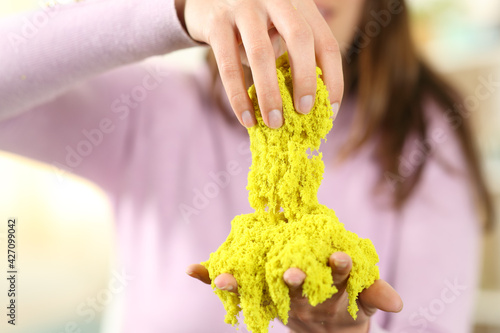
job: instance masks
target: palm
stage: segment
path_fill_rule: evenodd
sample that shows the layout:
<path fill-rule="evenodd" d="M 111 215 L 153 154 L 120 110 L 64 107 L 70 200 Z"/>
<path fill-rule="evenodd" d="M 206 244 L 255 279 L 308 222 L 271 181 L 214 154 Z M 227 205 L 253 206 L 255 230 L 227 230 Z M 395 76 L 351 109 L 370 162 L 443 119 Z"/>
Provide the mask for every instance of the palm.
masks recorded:
<path fill-rule="evenodd" d="M 291 268 L 286 271 L 283 277 L 285 282 L 289 286 L 291 303 L 291 308 L 287 325 L 294 333 L 310 332 L 314 333 L 339 332 L 367 332 L 370 318 L 378 309 L 389 312 L 399 312 L 402 308 L 402 300 L 396 291 L 384 280 L 378 280 L 371 286 L 363 291 L 359 296 L 358 302 L 359 310 L 355 321 L 347 311 L 348 301 L 348 295 L 345 289 L 352 265 L 351 258 L 345 253 L 337 252 L 330 257 L 329 264 L 332 269 L 333 282 L 339 291 L 329 299 L 314 307 L 310 305 L 306 297 L 302 296 L 302 284 L 307 275 L 298 268 Z M 237 282 L 231 274 L 221 274 L 214 281 L 217 288 L 237 293 Z M 204 266 L 195 264 L 188 267 L 187 274 L 207 284 L 211 283 L 208 272 Z"/>

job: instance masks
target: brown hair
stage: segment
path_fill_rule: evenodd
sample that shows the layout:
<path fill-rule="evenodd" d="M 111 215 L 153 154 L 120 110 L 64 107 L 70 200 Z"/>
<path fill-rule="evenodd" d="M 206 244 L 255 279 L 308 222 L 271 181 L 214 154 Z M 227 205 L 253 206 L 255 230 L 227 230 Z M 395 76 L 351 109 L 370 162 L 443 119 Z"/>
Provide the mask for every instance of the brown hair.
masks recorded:
<path fill-rule="evenodd" d="M 410 135 L 416 135 L 422 142 L 426 138 L 427 126 L 425 119 L 424 104 L 430 98 L 440 106 L 439 110 L 447 120 L 454 123 L 454 132 L 466 160 L 472 186 L 475 188 L 476 198 L 481 215 L 487 228 L 492 227 L 494 218 L 493 204 L 482 174 L 474 138 L 468 121 L 460 115 L 460 110 L 456 107 L 460 99 L 458 94 L 423 61 L 419 58 L 410 34 L 408 11 L 404 1 L 392 0 L 371 0 L 366 2 L 360 25 L 365 31 L 360 30 L 344 59 L 344 69 L 347 92 L 356 91 L 360 109 L 355 115 L 350 146 L 345 150 L 352 151 L 360 147 L 377 133 L 380 141 L 377 147 L 377 160 L 385 175 L 399 175 L 399 158 Z M 395 182 L 394 203 L 396 207 L 401 207 L 409 197 L 420 180 L 428 154 L 424 154 L 424 159 L 405 180 Z M 375 36 L 371 40 L 370 33 Z M 385 17 L 380 16 L 385 12 Z"/>
<path fill-rule="evenodd" d="M 424 154 L 424 160 L 416 166 L 412 172 L 403 179 L 399 174 L 399 158 L 402 154 L 409 137 L 413 136 L 422 141 L 427 137 L 427 125 L 425 120 L 424 103 L 430 98 L 440 106 L 439 110 L 450 122 L 454 121 L 454 132 L 464 155 L 470 175 L 471 185 L 474 187 L 479 210 L 487 228 L 492 228 L 494 219 L 493 205 L 482 174 L 476 147 L 469 123 L 456 106 L 460 100 L 459 95 L 420 58 L 413 44 L 410 32 L 407 6 L 403 0 L 370 0 L 366 2 L 359 27 L 356 37 L 344 57 L 345 94 L 357 94 L 358 108 L 353 123 L 349 144 L 341 154 L 345 156 L 360 148 L 370 139 L 376 136 L 380 139 L 377 146 L 376 157 L 381 171 L 381 183 L 390 175 L 395 176 L 393 201 L 396 208 L 401 208 L 410 196 L 418 183 L 425 167 L 428 154 Z M 211 50 L 206 57 L 214 70 L 214 82 L 219 80 L 214 57 Z"/>

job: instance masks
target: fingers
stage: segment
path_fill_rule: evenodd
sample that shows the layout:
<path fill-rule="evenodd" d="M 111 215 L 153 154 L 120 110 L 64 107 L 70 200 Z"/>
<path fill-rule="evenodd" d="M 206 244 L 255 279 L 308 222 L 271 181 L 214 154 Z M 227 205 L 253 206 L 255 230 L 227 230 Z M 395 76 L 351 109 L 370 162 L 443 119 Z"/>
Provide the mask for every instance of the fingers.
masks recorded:
<path fill-rule="evenodd" d="M 276 28 L 273 28 L 268 31 L 269 37 L 273 46 L 274 52 L 275 57 L 276 59 L 287 51 L 286 45 L 280 35 Z"/>
<path fill-rule="evenodd" d="M 284 53 L 287 52 L 286 46 L 284 42 L 276 29 L 277 28 L 273 28 L 267 31 L 272 44 L 274 52 L 274 56 L 276 59 Z M 239 44 L 239 49 L 240 59 L 243 66 L 251 67 L 250 66 L 243 44 L 241 44 L 240 46 Z M 247 80 L 247 78 L 244 79 Z"/>
<path fill-rule="evenodd" d="M 338 290 L 344 289 L 352 267 L 352 260 L 348 254 L 341 252 L 336 252 L 329 257 L 329 266 L 332 267 L 332 275 L 334 283 Z M 298 268 L 291 268 L 284 272 L 283 279 L 288 286 L 290 291 L 290 296 L 293 298 L 302 298 L 302 289 L 301 287 L 306 277 L 306 274 Z"/>
<path fill-rule="evenodd" d="M 267 23 L 265 17 L 261 17 L 253 11 L 249 10 L 247 15 L 238 17 L 236 21 L 250 66 L 258 98 L 258 101 L 264 123 L 271 128 L 277 128 L 281 127 L 283 123 L 282 102 L 276 74 L 276 66 L 275 62 L 274 49 L 268 33 Z"/>
<path fill-rule="evenodd" d="M 292 70 L 293 88 L 293 97 L 295 108 L 302 113 L 308 113 L 314 104 L 317 84 L 315 67 L 317 63 L 323 70 L 322 77 L 328 89 L 332 108 L 336 116 L 343 94 L 343 81 L 339 46 L 330 29 L 312 0 L 302 1 L 286 0 L 264 1 L 221 1 L 217 7 L 210 1 L 189 2 L 185 3 L 184 14 L 187 30 L 193 39 L 208 43 L 213 49 L 223 83 L 231 105 L 240 123 L 247 127 L 251 127 L 256 123 L 252 103 L 248 97 L 243 70 L 239 54 L 241 40 L 251 68 L 262 116 L 265 124 L 272 128 L 279 128 L 283 125 L 282 103 L 276 75 L 274 50 L 269 31 L 275 28 L 285 40 Z"/>
<path fill-rule="evenodd" d="M 214 282 L 217 288 L 221 290 L 225 290 L 230 291 L 236 293 L 238 288 L 236 279 L 230 274 L 226 273 L 223 273 L 215 278 Z"/>
<path fill-rule="evenodd" d="M 205 283 L 206 284 L 210 284 L 211 282 L 208 271 L 205 267 L 199 264 L 193 264 L 189 266 L 188 266 L 186 270 L 186 273 L 190 276 L 199 280 Z"/>
<path fill-rule="evenodd" d="M 257 3 L 251 2 L 242 2 L 220 11 L 209 23 L 208 42 L 214 50 L 222 81 L 233 109 L 240 122 L 248 128 L 256 123 L 252 104 L 247 94 L 238 43 L 241 40 L 251 70 L 260 109 L 264 123 L 271 128 L 280 128 L 284 122 L 282 110 L 282 102 L 275 70 L 276 48 L 268 31 L 274 29 L 284 38 L 289 54 L 293 84 L 293 98 L 295 107 L 300 113 L 307 114 L 314 105 L 317 87 L 316 62 L 323 70 L 322 77 L 328 89 L 334 115 L 336 118 L 343 93 L 342 61 L 339 47 L 330 29 L 316 7 L 313 1 L 301 1 L 294 4 L 289 0 L 277 0 L 277 1 Z"/>
<path fill-rule="evenodd" d="M 302 299 L 302 285 L 306 277 L 306 275 L 303 271 L 298 268 L 290 268 L 284 273 L 283 278 L 289 289 L 290 298 L 293 300 Z"/>
<path fill-rule="evenodd" d="M 237 293 L 237 283 L 235 279 L 232 275 L 227 273 L 224 273 L 215 278 L 214 282 L 217 288 L 221 290 L 225 290 Z M 186 269 L 186 273 L 190 276 L 203 282 L 206 284 L 211 284 L 211 282 L 208 271 L 204 266 L 197 264 L 192 264 Z"/>
<path fill-rule="evenodd" d="M 308 6 L 304 4 L 301 9 L 305 18 L 311 27 L 314 37 L 314 46 L 316 54 L 316 60 L 323 73 L 322 78 L 329 92 L 330 100 L 334 114 L 334 118 L 336 117 L 342 100 L 344 88 L 341 53 L 340 48 L 330 28 L 321 15 L 316 6 Z"/>
<path fill-rule="evenodd" d="M 349 255 L 343 252 L 335 252 L 330 256 L 329 260 L 329 264 L 332 269 L 332 275 L 335 286 L 340 290 L 344 288 L 350 273 L 352 266 L 352 260 Z"/>
<path fill-rule="evenodd" d="M 396 313 L 401 311 L 403 307 L 403 303 L 401 298 L 397 292 L 385 281 L 381 279 L 379 279 L 371 286 L 360 293 L 359 298 L 361 304 L 367 315 L 371 315 L 378 309 L 387 312 L 394 312 Z"/>
<path fill-rule="evenodd" d="M 315 99 L 317 85 L 314 36 L 310 26 L 300 11 L 295 8 L 289 0 L 283 1 L 268 2 L 268 6 L 272 6 L 269 10 L 270 18 L 278 31 L 285 41 L 287 46 L 292 73 L 294 100 L 295 107 L 300 113 L 307 114 L 312 109 Z"/>
<path fill-rule="evenodd" d="M 228 26 L 218 29 L 214 29 L 213 35 L 211 36 L 210 41 L 218 66 L 222 82 L 227 93 L 231 105 L 238 119 L 242 125 L 248 128 L 253 126 L 256 122 L 253 110 L 253 105 L 248 95 L 244 80 L 244 73 L 240 59 L 238 46 L 236 36 L 232 27 Z"/>

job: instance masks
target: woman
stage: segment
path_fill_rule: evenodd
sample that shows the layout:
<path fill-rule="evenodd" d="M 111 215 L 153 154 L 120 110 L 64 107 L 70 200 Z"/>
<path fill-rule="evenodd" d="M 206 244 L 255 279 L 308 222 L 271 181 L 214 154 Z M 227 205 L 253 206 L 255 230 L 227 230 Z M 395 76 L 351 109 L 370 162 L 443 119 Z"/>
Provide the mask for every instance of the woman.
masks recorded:
<path fill-rule="evenodd" d="M 115 209 L 120 252 L 124 269 L 133 279 L 126 290 L 122 331 L 171 332 L 230 332 L 234 329 L 223 323 L 223 306 L 205 285 L 186 279 L 183 271 L 188 264 L 203 261 L 225 239 L 234 215 L 250 212 L 246 199 L 245 183 L 249 162 L 247 131 L 226 117 L 232 108 L 241 124 L 250 128 L 255 121 L 245 88 L 254 79 L 266 125 L 278 129 L 284 121 L 275 74 L 273 45 L 280 35 L 285 42 L 292 62 L 295 106 L 299 112 L 308 113 L 315 93 L 314 67 L 322 66 L 333 109 L 337 112 L 343 95 L 343 81 L 339 48 L 344 50 L 346 99 L 323 148 L 325 176 L 319 195 L 320 202 L 332 208 L 349 230 L 372 240 L 379 254 L 382 279 L 361 295 L 359 320 L 355 321 L 346 316 L 346 298 L 342 288 L 350 271 L 351 259 L 343 253 L 331 254 L 330 265 L 341 292 L 314 309 L 301 300 L 300 286 L 306 276 L 296 268 L 284 273 L 293 299 L 289 327 L 294 332 L 467 332 L 471 327 L 472 301 L 478 276 L 477 261 L 480 223 L 474 202 L 477 198 L 488 220 L 492 211 L 464 119 L 453 109 L 454 97 L 447 87 L 418 59 L 410 42 L 405 3 L 398 1 L 307 1 L 152 0 L 147 2 L 104 0 L 45 10 L 46 25 L 40 12 L 2 21 L 1 90 L 0 148 L 38 159 L 92 180 L 108 192 Z M 226 95 L 220 89 L 218 73 L 208 65 L 187 76 L 151 63 L 113 69 L 157 55 L 198 44 L 194 41 L 211 45 Z M 226 273 L 215 280 L 217 287 L 237 292 L 237 281 Z M 198 265 L 190 265 L 187 273 L 209 283 L 206 272 Z M 239 52 L 245 53 L 253 76 L 244 75 Z M 386 280 L 394 287 L 405 301 L 405 307 L 398 315 L 380 311 L 400 312 L 402 301 Z M 289 330 L 275 322 L 273 331 Z"/>

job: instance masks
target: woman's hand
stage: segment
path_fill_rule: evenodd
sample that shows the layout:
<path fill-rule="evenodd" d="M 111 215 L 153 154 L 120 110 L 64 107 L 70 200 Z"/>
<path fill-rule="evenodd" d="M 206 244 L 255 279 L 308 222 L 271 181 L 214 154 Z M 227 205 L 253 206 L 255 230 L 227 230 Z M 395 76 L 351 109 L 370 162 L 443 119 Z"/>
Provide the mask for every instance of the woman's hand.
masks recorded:
<path fill-rule="evenodd" d="M 187 31 L 193 39 L 210 45 L 214 52 L 222 81 L 233 109 L 240 122 L 248 128 L 256 124 L 252 104 L 247 94 L 239 47 L 243 46 L 251 69 L 264 122 L 271 128 L 278 128 L 283 124 L 282 103 L 276 75 L 275 62 L 276 57 L 272 39 L 281 36 L 286 44 L 289 54 L 291 64 L 294 90 L 294 101 L 296 109 L 305 114 L 309 112 L 314 104 L 316 89 L 316 60 L 323 71 L 323 79 L 328 89 L 335 116 L 343 95 L 343 82 L 340 49 L 330 29 L 318 10 L 313 0 L 175 0 L 179 16 L 183 18 Z"/>
<path fill-rule="evenodd" d="M 358 301 L 359 309 L 357 320 L 353 320 L 347 311 L 348 301 L 348 295 L 346 291 L 346 285 L 352 265 L 351 257 L 342 252 L 335 252 L 329 259 L 329 264 L 332 269 L 332 276 L 338 291 L 329 299 L 315 307 L 311 306 L 306 298 L 302 296 L 302 285 L 306 277 L 305 273 L 297 268 L 290 268 L 284 274 L 283 279 L 288 286 L 291 300 L 291 309 L 287 326 L 295 333 L 310 332 L 314 333 L 339 332 L 368 332 L 370 318 L 378 309 L 388 312 L 398 312 L 402 310 L 403 304 L 399 295 L 385 280 L 378 280 L 371 286 L 360 293 Z M 237 282 L 231 274 L 221 274 L 214 281 L 217 288 L 237 293 L 238 289 Z M 189 266 L 186 272 L 191 276 L 207 284 L 211 283 L 207 269 L 201 265 L 195 264 Z"/>

